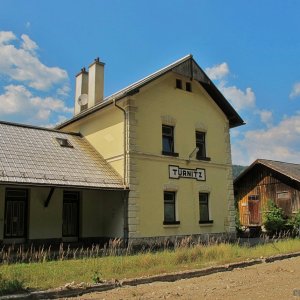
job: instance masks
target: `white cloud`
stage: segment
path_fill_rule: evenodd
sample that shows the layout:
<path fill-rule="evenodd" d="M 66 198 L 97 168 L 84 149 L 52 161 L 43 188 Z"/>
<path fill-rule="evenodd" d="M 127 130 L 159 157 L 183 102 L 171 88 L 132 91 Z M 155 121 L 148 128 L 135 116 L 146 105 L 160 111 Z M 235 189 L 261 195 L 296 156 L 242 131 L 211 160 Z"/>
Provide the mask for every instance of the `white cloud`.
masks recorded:
<path fill-rule="evenodd" d="M 267 110 L 263 109 L 264 110 L 257 110 L 257 112 L 256 112 L 260 117 L 261 122 L 265 124 L 267 127 L 271 127 L 273 122 L 273 115 L 272 111 Z"/>
<path fill-rule="evenodd" d="M 289 96 L 292 99 L 297 97 L 300 96 L 300 82 L 296 82 L 298 83 L 295 83 Z"/>
<path fill-rule="evenodd" d="M 222 92 L 226 99 L 230 101 L 235 109 L 239 111 L 243 109 L 245 109 L 254 108 L 256 99 L 255 95 L 252 89 L 249 87 L 244 91 L 243 91 L 235 86 L 225 86 L 224 82 L 222 82 L 219 86 L 220 91 Z"/>
<path fill-rule="evenodd" d="M 64 85 L 60 88 L 57 89 L 56 93 L 61 96 L 65 97 L 68 96 L 71 90 L 70 86 L 68 85 L 70 84 L 66 84 Z"/>
<path fill-rule="evenodd" d="M 232 104 L 235 109 L 239 111 L 243 109 L 247 109 L 251 108 L 251 109 L 255 107 L 255 102 L 256 98 L 253 90 L 249 87 L 244 91 L 235 86 L 229 86 L 224 79 L 226 76 L 230 74 L 229 65 L 225 62 L 214 66 L 210 68 L 206 68 L 205 71 L 210 79 L 218 81 L 217 85 L 220 90 L 228 101 Z"/>
<path fill-rule="evenodd" d="M 30 39 L 28 35 L 24 34 L 23 35 L 22 33 L 21 38 L 23 41 L 21 45 L 22 48 L 26 51 L 33 52 L 34 55 L 35 50 L 39 49 L 38 48 L 38 45 L 32 40 Z"/>
<path fill-rule="evenodd" d="M 297 112 L 295 115 L 282 119 L 280 123 L 267 129 L 259 129 L 246 132 L 243 139 L 233 144 L 232 152 L 233 162 L 236 164 L 248 165 L 258 158 L 262 158 L 296 163 L 300 163 L 300 112 Z"/>
<path fill-rule="evenodd" d="M 25 25 L 25 26 L 28 30 L 31 26 L 31 24 L 28 20 Z"/>
<path fill-rule="evenodd" d="M 12 33 L 14 32 L 8 31 L 0 31 L 0 43 L 1 47 L 2 45 L 7 43 L 11 41 L 16 39 L 16 36 Z"/>
<path fill-rule="evenodd" d="M 52 113 L 64 113 L 69 114 L 73 112 L 73 108 L 66 107 L 63 101 L 55 98 L 49 97 L 41 98 L 43 97 L 34 96 L 25 86 L 19 85 L 9 85 L 4 88 L 5 92 L 4 94 L 0 95 L 0 104 L 1 108 L 0 113 L 0 118 L 9 115 L 17 115 L 19 119 L 37 120 L 48 121 Z"/>
<path fill-rule="evenodd" d="M 227 75 L 229 74 L 229 68 L 227 63 L 225 62 L 222 63 L 214 66 L 210 68 L 209 67 L 205 69 L 205 71 L 208 76 L 211 80 L 218 80 L 223 78 Z"/>
<path fill-rule="evenodd" d="M 66 71 L 58 67 L 49 67 L 45 65 L 40 61 L 35 52 L 38 48 L 38 45 L 28 36 L 24 34 L 21 37 L 22 40 L 20 48 L 11 43 L 17 39 L 15 35 L 11 32 L 0 31 L 0 75 L 2 74 L 6 76 L 10 79 L 15 80 L 27 85 L 32 88 L 44 91 L 48 90 L 54 86 L 59 85 L 68 81 L 68 76 Z"/>
<path fill-rule="evenodd" d="M 40 46 L 27 35 L 23 33 L 19 39 L 12 31 L 0 31 L 0 75 L 4 86 L 0 86 L 3 91 L 0 95 L 0 119 L 12 120 L 19 122 L 35 124 L 40 124 L 58 122 L 73 113 L 73 108 L 67 107 L 62 98 L 69 97 L 70 86 L 67 72 L 59 67 L 50 67 L 43 64 L 37 54 Z M 28 21 L 26 27 L 31 26 Z"/>

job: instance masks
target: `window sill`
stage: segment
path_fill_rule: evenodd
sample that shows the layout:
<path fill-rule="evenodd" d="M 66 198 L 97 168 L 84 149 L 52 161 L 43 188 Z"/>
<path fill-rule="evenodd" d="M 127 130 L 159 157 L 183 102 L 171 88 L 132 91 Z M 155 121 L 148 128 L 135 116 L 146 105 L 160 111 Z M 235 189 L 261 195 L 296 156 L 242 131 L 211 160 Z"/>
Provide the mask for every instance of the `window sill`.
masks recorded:
<path fill-rule="evenodd" d="M 171 221 L 173 222 L 169 221 L 163 221 L 163 225 L 180 225 L 180 221 Z"/>
<path fill-rule="evenodd" d="M 196 157 L 197 160 L 207 161 L 211 161 L 211 158 L 209 157 Z"/>
<path fill-rule="evenodd" d="M 179 155 L 179 154 L 174 152 L 170 152 L 162 151 L 162 155 L 169 156 L 178 157 Z"/>
<path fill-rule="evenodd" d="M 202 225 L 212 225 L 214 221 L 213 220 L 209 220 L 207 221 L 199 221 L 199 224 Z"/>

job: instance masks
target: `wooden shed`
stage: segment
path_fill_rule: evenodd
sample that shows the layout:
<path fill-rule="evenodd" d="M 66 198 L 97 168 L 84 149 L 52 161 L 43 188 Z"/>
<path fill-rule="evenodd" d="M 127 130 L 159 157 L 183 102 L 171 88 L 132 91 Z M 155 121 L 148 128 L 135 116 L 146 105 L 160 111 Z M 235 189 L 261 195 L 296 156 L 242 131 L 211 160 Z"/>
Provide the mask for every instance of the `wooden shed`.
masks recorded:
<path fill-rule="evenodd" d="M 272 200 L 277 206 L 282 208 L 285 214 L 289 216 L 296 213 L 300 208 L 300 164 L 295 164 L 283 162 L 261 159 L 257 159 L 234 180 L 234 185 L 235 199 L 238 204 L 239 214 L 241 225 L 248 227 L 258 227 L 262 225 L 262 219 L 263 213 L 267 208 L 268 200 Z"/>

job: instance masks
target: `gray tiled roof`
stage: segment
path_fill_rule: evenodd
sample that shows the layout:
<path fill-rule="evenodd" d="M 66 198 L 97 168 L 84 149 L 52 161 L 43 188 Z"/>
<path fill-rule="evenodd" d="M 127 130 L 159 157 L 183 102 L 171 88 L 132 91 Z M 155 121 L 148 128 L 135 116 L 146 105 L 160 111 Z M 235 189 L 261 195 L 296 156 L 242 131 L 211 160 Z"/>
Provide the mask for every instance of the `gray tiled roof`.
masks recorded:
<path fill-rule="evenodd" d="M 300 164 L 289 163 L 277 161 L 262 159 L 257 159 L 237 177 L 234 181 L 234 183 L 238 182 L 241 178 L 251 170 L 254 166 L 259 164 L 267 167 L 285 176 L 286 177 L 296 181 L 300 183 Z"/>
<path fill-rule="evenodd" d="M 0 122 L 0 183 L 13 183 L 35 185 L 47 185 L 92 188 L 116 189 L 124 188 L 121 177 L 89 143 L 84 138 L 79 135 L 40 128 L 3 122 Z M 73 147 L 72 148 L 60 146 L 56 138 L 67 139 Z"/>
<path fill-rule="evenodd" d="M 296 164 L 283 162 L 270 160 L 261 159 L 257 159 L 256 162 L 264 165 L 286 176 L 299 182 L 300 182 L 300 164 Z"/>

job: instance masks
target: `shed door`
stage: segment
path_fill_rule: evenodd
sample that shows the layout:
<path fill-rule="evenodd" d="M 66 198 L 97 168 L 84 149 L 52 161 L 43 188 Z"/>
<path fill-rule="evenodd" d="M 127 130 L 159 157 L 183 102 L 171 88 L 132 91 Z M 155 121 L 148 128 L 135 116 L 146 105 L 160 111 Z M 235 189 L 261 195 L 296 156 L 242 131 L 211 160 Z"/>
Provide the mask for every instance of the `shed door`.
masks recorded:
<path fill-rule="evenodd" d="M 28 194 L 26 189 L 7 189 L 5 199 L 5 213 L 4 236 L 6 238 L 24 238 L 26 235 L 26 228 L 27 206 L 27 196 Z"/>
<path fill-rule="evenodd" d="M 79 192 L 70 192 L 66 191 L 64 192 L 63 201 L 63 224 L 62 233 L 63 237 L 78 237 L 79 221 Z"/>
<path fill-rule="evenodd" d="M 259 200 L 248 200 L 249 218 L 249 224 L 252 225 L 259 225 L 260 223 L 259 205 Z"/>

